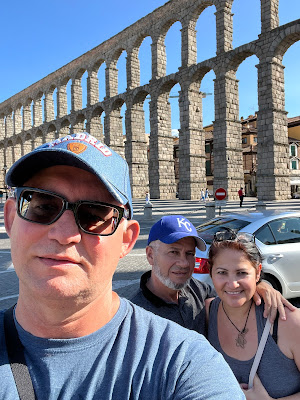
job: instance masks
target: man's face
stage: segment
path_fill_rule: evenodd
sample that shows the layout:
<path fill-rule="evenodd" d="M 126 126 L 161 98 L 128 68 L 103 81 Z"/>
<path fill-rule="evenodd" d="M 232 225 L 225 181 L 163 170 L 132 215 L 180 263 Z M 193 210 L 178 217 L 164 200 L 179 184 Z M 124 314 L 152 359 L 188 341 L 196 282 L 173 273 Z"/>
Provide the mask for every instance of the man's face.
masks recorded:
<path fill-rule="evenodd" d="M 191 237 L 185 237 L 172 244 L 166 244 L 156 240 L 151 247 L 151 243 L 147 248 L 147 257 L 149 262 L 152 266 L 152 273 L 166 286 L 171 289 L 178 290 L 186 286 L 193 272 L 195 264 L 195 240 Z"/>
<path fill-rule="evenodd" d="M 48 300 L 75 299 L 79 303 L 86 303 L 111 293 L 111 280 L 119 259 L 130 251 L 138 235 L 138 224 L 134 221 L 128 221 L 122 220 L 117 230 L 110 236 L 97 236 L 88 234 L 81 231 L 76 224 L 73 212 L 67 209 L 57 221 L 50 225 L 43 225 L 26 221 L 17 216 L 14 199 L 9 199 L 5 207 L 5 220 L 6 228 L 11 240 L 11 251 L 13 263 L 20 282 L 20 298 L 27 295 L 40 300 L 42 296 Z M 41 171 L 28 180 L 24 185 L 51 191 L 61 195 L 71 202 L 82 200 L 100 201 L 112 204 L 119 205 L 94 175 L 88 172 L 74 167 L 64 166 L 54 166 Z"/>

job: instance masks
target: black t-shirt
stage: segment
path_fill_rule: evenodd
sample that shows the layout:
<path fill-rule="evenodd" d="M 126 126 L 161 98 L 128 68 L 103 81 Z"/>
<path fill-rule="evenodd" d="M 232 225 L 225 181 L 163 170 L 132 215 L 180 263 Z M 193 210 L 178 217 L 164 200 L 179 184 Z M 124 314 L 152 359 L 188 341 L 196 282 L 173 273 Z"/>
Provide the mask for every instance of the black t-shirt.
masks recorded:
<path fill-rule="evenodd" d="M 179 291 L 179 299 L 178 304 L 166 302 L 154 294 L 147 288 L 146 284 L 151 275 L 151 271 L 148 271 L 142 275 L 140 282 L 140 288 L 137 293 L 134 294 L 130 301 L 151 312 L 162 317 L 173 321 L 189 329 L 202 333 L 204 332 L 205 316 L 205 308 L 201 316 L 201 311 L 204 307 L 205 303 L 205 299 L 217 296 L 215 290 L 209 285 L 192 278 L 187 286 Z"/>

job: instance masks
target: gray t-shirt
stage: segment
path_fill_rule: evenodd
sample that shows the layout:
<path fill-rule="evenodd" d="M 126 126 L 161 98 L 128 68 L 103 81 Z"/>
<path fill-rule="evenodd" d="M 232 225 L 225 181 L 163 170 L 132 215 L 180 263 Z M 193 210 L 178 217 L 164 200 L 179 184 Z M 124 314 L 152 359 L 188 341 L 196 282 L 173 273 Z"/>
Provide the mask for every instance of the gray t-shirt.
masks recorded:
<path fill-rule="evenodd" d="M 148 271 L 142 275 L 140 282 L 140 288 L 130 299 L 130 301 L 151 312 L 164 318 L 171 320 L 184 327 L 202 333 L 205 329 L 205 314 L 201 315 L 201 311 L 203 308 L 205 303 L 205 299 L 217 296 L 216 293 L 212 287 L 193 278 L 191 278 L 189 284 L 183 289 L 179 290 L 179 295 L 178 304 L 168 303 L 163 300 L 154 294 L 147 288 L 146 284 L 151 275 L 151 271 Z"/>
<path fill-rule="evenodd" d="M 47 339 L 34 336 L 24 330 L 17 324 L 20 339 L 25 348 L 25 356 L 38 400 L 63 400 L 78 399 L 125 400 L 130 399 L 153 400 L 158 399 L 167 400 L 172 399 L 181 400 L 202 399 L 220 400 L 245 399 L 233 374 L 221 355 L 213 349 L 203 336 L 185 329 L 174 323 L 158 317 L 134 305 L 125 299 L 121 299 L 120 308 L 110 322 L 97 331 L 84 337 L 69 339 Z M 18 399 L 16 388 L 8 361 L 4 340 L 3 321 L 3 312 L 0 312 L 0 399 L 13 400 Z"/>

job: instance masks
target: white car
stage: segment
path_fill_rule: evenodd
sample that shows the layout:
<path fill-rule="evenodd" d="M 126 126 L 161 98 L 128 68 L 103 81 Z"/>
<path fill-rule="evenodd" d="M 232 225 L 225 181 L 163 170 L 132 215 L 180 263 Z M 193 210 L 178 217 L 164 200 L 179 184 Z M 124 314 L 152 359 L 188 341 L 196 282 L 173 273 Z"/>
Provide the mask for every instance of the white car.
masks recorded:
<path fill-rule="evenodd" d="M 263 256 L 262 269 L 264 274 L 263 279 L 267 281 L 276 289 L 280 291 L 285 298 L 294 298 L 300 296 L 300 212 L 279 212 L 267 210 L 263 212 L 249 212 L 247 211 L 222 215 L 214 218 L 196 227 L 198 234 L 207 242 L 207 249 L 204 253 L 197 248 L 196 255 L 196 264 L 193 276 L 197 279 L 212 285 L 212 282 L 209 273 L 207 262 L 209 248 L 215 233 L 223 230 L 230 229 L 236 232 L 245 232 L 254 236 L 256 244 L 260 250 Z"/>

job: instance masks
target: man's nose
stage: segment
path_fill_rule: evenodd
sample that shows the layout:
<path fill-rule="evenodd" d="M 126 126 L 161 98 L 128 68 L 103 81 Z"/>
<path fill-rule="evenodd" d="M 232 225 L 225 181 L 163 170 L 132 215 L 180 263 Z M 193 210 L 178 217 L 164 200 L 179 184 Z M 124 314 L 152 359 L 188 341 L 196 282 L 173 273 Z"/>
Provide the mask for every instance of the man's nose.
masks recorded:
<path fill-rule="evenodd" d="M 74 214 L 72 210 L 66 210 L 60 217 L 59 219 L 49 226 L 49 230 L 48 235 L 49 239 L 57 240 L 61 244 L 79 243 L 81 239 L 81 231 L 76 222 Z"/>
<path fill-rule="evenodd" d="M 179 259 L 180 265 L 183 267 L 189 266 L 189 261 L 188 257 L 185 253 L 181 253 L 183 254 L 180 254 Z"/>

